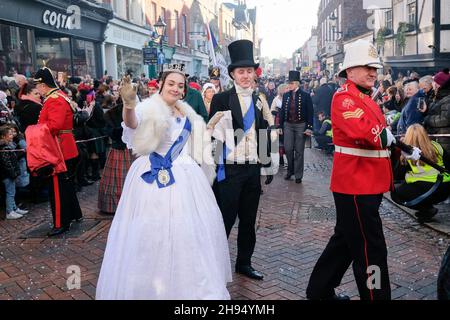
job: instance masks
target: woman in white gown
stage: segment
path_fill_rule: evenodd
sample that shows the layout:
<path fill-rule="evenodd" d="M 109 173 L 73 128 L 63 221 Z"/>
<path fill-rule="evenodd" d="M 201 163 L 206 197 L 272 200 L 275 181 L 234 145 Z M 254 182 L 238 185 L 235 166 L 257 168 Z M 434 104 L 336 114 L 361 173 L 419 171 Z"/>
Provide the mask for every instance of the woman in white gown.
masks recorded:
<path fill-rule="evenodd" d="M 215 177 L 215 168 L 209 147 L 211 132 L 221 115 L 206 125 L 189 105 L 181 101 L 186 91 L 186 78 L 182 71 L 172 69 L 163 73 L 160 93 L 136 105 L 134 89 L 127 79 L 121 92 L 124 103 L 124 127 L 123 140 L 139 157 L 133 164 L 128 173 L 121 198 L 109 233 L 104 257 L 97 286 L 96 299 L 115 299 L 212 300 L 231 299 L 225 285 L 232 280 L 228 245 L 222 216 L 210 185 Z"/>

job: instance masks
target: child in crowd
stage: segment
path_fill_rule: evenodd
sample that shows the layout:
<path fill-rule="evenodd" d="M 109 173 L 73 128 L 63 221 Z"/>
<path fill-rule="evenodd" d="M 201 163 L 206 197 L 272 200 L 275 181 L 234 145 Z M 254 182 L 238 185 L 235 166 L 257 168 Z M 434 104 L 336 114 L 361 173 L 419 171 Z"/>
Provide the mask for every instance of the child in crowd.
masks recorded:
<path fill-rule="evenodd" d="M 16 186 L 16 178 L 20 176 L 20 168 L 16 152 L 10 151 L 15 149 L 13 142 L 14 137 L 13 132 L 9 125 L 0 126 L 0 178 L 4 184 L 6 196 L 6 219 L 13 220 L 22 218 L 28 211 L 18 208 L 15 202 Z"/>

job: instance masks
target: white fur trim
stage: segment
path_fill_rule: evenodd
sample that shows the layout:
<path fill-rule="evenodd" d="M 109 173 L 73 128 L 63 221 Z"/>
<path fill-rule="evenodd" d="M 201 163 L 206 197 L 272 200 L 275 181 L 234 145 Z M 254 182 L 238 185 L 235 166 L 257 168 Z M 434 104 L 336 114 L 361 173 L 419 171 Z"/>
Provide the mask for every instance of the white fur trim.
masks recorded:
<path fill-rule="evenodd" d="M 170 124 L 170 109 L 158 93 L 138 104 L 136 108 L 142 116 L 141 120 L 136 130 L 133 142 L 133 152 L 140 156 L 147 156 L 156 150 Z M 201 167 L 212 186 L 216 176 L 216 167 L 212 155 L 211 133 L 207 130 L 206 125 L 202 117 L 195 112 L 190 105 L 182 101 L 178 101 L 176 107 L 180 112 L 188 118 L 192 125 L 192 131 L 187 146 L 190 155 Z"/>

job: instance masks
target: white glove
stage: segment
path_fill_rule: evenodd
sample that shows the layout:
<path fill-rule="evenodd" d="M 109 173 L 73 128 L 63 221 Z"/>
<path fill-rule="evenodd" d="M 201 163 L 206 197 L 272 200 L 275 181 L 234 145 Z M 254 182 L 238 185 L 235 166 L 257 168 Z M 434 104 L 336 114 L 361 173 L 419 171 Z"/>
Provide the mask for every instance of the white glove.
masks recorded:
<path fill-rule="evenodd" d="M 420 160 L 420 159 L 422 152 L 419 148 L 415 147 L 413 147 L 413 150 L 411 154 L 409 154 L 403 151 L 402 152 L 403 157 L 408 160 L 416 161 Z"/>
<path fill-rule="evenodd" d="M 207 128 L 210 129 L 214 129 L 217 124 L 224 115 L 224 113 L 222 112 L 217 112 L 210 120 L 207 125 Z"/>
<path fill-rule="evenodd" d="M 131 79 L 128 75 L 122 79 L 122 86 L 120 89 L 120 95 L 122 98 L 123 104 L 126 109 L 134 109 L 136 106 L 136 100 L 137 88 L 131 83 Z"/>
<path fill-rule="evenodd" d="M 385 129 L 387 133 L 387 147 L 393 146 L 391 145 L 394 143 L 396 143 L 396 139 L 395 137 L 389 129 L 385 128 Z"/>
<path fill-rule="evenodd" d="M 271 130 L 270 134 L 270 138 L 272 142 L 273 142 L 277 141 L 278 137 L 278 132 L 275 130 Z"/>

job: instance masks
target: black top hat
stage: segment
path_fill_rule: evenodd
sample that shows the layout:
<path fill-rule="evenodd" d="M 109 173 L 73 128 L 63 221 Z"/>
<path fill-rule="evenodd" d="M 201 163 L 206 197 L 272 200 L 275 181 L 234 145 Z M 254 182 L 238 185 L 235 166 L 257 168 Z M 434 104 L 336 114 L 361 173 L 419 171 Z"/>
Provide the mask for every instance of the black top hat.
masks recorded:
<path fill-rule="evenodd" d="M 235 69 L 241 67 L 252 67 L 256 70 L 259 66 L 259 63 L 255 63 L 253 53 L 253 42 L 246 40 L 238 40 L 231 43 L 228 47 L 229 53 L 230 53 L 231 63 L 228 67 L 228 72 L 231 73 Z"/>
<path fill-rule="evenodd" d="M 220 78 L 220 68 L 216 67 L 212 67 L 209 71 L 209 76 L 211 80 L 219 80 Z"/>
<path fill-rule="evenodd" d="M 58 87 L 53 77 L 52 73 L 50 69 L 46 67 L 43 67 L 36 72 L 33 80 L 35 84 L 41 83 L 45 84 L 51 88 L 56 88 Z"/>
<path fill-rule="evenodd" d="M 300 82 L 301 81 L 300 76 L 300 72 L 298 71 L 292 70 L 294 71 L 289 71 L 289 76 L 288 80 L 289 82 L 296 81 Z"/>

